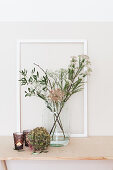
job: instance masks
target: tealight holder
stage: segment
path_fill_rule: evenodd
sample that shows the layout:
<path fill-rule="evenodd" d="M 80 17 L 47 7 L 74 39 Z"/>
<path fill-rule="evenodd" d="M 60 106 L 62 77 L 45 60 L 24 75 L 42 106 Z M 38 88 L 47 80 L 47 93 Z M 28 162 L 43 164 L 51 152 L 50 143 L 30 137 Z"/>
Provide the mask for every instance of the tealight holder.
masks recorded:
<path fill-rule="evenodd" d="M 23 130 L 24 137 L 25 145 L 27 148 L 29 145 L 29 141 L 27 135 L 28 137 L 28 132 L 29 134 L 31 130 Z"/>
<path fill-rule="evenodd" d="M 24 136 L 23 133 L 17 132 L 15 133 L 13 133 L 14 141 L 15 150 L 19 150 L 23 149 Z"/>

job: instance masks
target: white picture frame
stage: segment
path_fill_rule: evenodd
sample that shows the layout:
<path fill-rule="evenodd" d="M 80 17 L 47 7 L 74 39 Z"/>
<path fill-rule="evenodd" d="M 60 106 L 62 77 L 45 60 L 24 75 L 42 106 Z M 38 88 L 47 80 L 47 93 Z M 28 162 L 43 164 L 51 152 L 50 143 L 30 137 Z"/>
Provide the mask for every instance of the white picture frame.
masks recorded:
<path fill-rule="evenodd" d="M 83 40 L 69 39 L 59 39 L 55 40 L 45 39 L 42 40 L 42 39 L 39 40 L 35 39 L 30 40 L 32 39 L 28 40 L 18 40 L 17 43 L 17 81 L 16 79 L 17 87 L 17 100 L 16 98 L 17 102 L 17 131 L 20 132 L 21 130 L 21 91 L 20 82 L 18 80 L 20 79 L 20 75 L 19 71 L 21 70 L 21 44 L 38 43 L 83 43 L 84 47 L 84 55 L 87 55 L 87 40 Z M 88 135 L 87 117 L 87 84 L 86 82 L 84 85 L 84 132 L 79 134 L 71 134 L 71 137 L 87 137 Z M 87 83 L 87 78 L 86 76 L 85 80 Z"/>

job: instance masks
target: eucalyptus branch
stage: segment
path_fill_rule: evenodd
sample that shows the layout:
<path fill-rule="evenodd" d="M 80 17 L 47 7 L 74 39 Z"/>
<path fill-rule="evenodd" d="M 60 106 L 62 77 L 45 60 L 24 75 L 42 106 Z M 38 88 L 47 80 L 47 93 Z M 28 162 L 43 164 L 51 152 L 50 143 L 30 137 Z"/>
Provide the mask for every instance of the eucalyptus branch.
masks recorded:
<path fill-rule="evenodd" d="M 51 81 L 50 81 L 46 72 L 43 68 L 38 65 L 39 64 L 34 63 L 34 65 L 35 65 L 41 69 L 47 77 L 51 88 L 52 89 Z"/>

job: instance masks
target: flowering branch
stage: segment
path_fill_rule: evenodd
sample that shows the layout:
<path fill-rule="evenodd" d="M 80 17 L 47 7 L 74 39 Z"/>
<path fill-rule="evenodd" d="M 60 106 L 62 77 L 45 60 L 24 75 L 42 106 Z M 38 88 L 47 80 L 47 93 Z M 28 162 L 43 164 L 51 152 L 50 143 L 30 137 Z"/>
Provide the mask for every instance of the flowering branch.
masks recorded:
<path fill-rule="evenodd" d="M 61 130 L 65 138 L 65 135 L 62 123 L 60 119 L 60 115 L 65 103 L 67 102 L 72 95 L 82 90 L 83 90 L 85 82 L 84 83 L 84 79 L 91 71 L 89 57 L 85 55 L 80 55 L 77 57 L 73 56 L 67 69 L 64 69 L 62 68 L 53 72 L 46 71 L 39 65 L 35 63 L 33 64 L 36 66 L 45 74 L 41 77 L 40 78 L 39 73 L 35 68 L 31 71 L 31 75 L 29 77 L 27 71 L 28 70 L 23 69 L 25 70 L 20 71 L 22 78 L 20 79 L 21 85 L 25 85 L 28 86 L 28 90 L 26 91 L 25 92 L 25 97 L 30 96 L 34 96 L 34 95 L 39 97 L 45 101 L 47 105 L 47 107 L 50 111 L 55 113 L 56 112 L 58 114 L 54 114 L 55 118 L 54 123 L 50 131 L 50 134 L 54 133 L 57 121 Z M 59 106 L 59 110 L 58 108 Z"/>

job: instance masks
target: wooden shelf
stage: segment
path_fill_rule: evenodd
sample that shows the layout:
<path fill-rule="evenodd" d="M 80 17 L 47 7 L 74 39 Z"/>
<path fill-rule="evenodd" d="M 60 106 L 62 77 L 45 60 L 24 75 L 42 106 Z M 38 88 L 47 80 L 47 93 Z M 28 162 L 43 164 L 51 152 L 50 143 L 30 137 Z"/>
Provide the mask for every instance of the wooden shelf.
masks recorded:
<path fill-rule="evenodd" d="M 113 159 L 113 137 L 97 137 L 79 138 L 72 138 L 71 137 L 70 142 L 67 146 L 63 147 L 56 147 L 58 148 L 53 147 L 49 147 L 49 152 L 47 153 L 43 153 L 36 155 L 32 155 L 32 151 L 28 148 L 25 147 L 24 150 L 26 151 L 19 152 L 15 150 L 13 150 L 13 138 L 11 137 L 0 137 L 0 160 L 109 160 Z"/>

